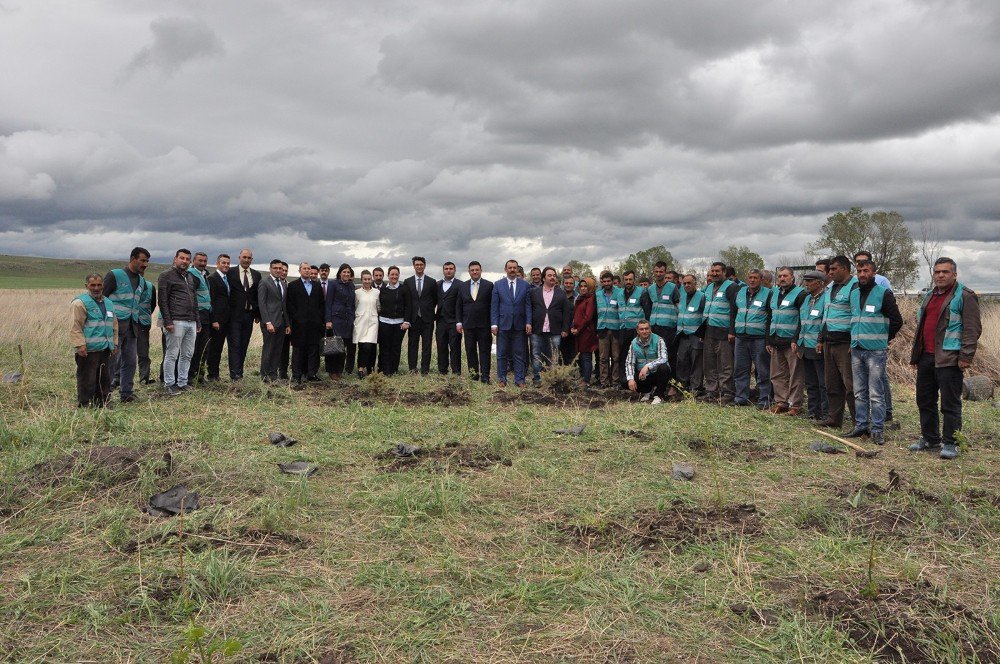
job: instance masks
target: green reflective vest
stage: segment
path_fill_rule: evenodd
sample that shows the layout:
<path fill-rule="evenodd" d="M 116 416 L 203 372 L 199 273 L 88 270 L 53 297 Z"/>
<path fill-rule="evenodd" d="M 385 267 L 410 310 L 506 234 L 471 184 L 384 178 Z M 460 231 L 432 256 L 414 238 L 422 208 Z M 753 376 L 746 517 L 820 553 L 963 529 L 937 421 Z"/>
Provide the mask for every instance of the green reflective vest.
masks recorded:
<path fill-rule="evenodd" d="M 851 347 L 869 350 L 883 350 L 888 348 L 889 319 L 883 314 L 882 307 L 884 295 L 887 289 L 877 285 L 872 288 L 863 309 L 861 305 L 861 289 L 854 289 L 850 296 L 850 303 L 852 316 L 851 323 Z"/>
<path fill-rule="evenodd" d="M 948 321 L 941 349 L 951 351 L 961 351 L 961 340 L 963 328 L 962 323 L 962 314 L 964 306 L 964 300 L 963 296 L 964 284 L 956 283 L 955 290 L 948 308 Z M 925 295 L 918 313 L 918 325 L 923 325 L 925 308 L 933 292 L 929 290 Z"/>
<path fill-rule="evenodd" d="M 704 290 L 706 303 L 704 313 L 709 326 L 729 329 L 732 307 L 726 295 L 727 290 L 734 282 L 726 279 L 717 289 L 714 281 L 707 284 Z"/>
<path fill-rule="evenodd" d="M 621 329 L 627 329 L 634 330 L 637 323 L 645 318 L 645 313 L 642 307 L 641 300 L 643 294 L 645 290 L 642 286 L 636 285 L 632 293 L 627 298 L 622 287 L 622 302 L 619 308 L 619 317 L 621 325 Z"/>
<path fill-rule="evenodd" d="M 855 290 L 858 283 L 856 277 L 853 277 L 840 288 L 835 296 L 829 296 L 832 289 L 828 292 L 823 324 L 832 332 L 849 332 L 851 328 L 851 315 L 850 294 Z"/>
<path fill-rule="evenodd" d="M 651 333 L 649 342 L 646 346 L 642 346 L 639 342 L 638 336 L 631 342 L 631 347 L 633 358 L 634 375 L 637 377 L 639 372 L 649 363 L 658 359 L 658 350 L 660 341 L 660 337 L 654 333 Z"/>
<path fill-rule="evenodd" d="M 83 332 L 88 352 L 92 351 L 113 350 L 115 345 L 114 330 L 114 319 L 117 315 L 116 308 L 108 298 L 104 298 L 106 313 L 102 312 L 100 306 L 89 293 L 83 293 L 74 298 L 81 301 L 85 306 L 87 317 L 83 327 Z"/>
<path fill-rule="evenodd" d="M 689 298 L 687 291 L 682 288 L 680 294 L 678 319 L 677 324 L 679 333 L 688 334 L 694 334 L 701 325 L 704 319 L 703 311 L 705 299 L 704 293 L 700 290 L 696 290 Z"/>
<path fill-rule="evenodd" d="M 204 312 L 211 311 L 211 298 L 210 293 L 206 279 L 197 268 L 190 266 L 187 271 L 196 278 L 196 285 L 197 307 L 200 312 Z"/>
<path fill-rule="evenodd" d="M 661 289 L 654 283 L 649 286 L 647 290 L 652 304 L 650 316 L 650 324 L 668 328 L 676 328 L 678 324 L 678 308 L 674 301 L 674 294 L 677 289 L 676 283 L 667 280 Z"/>
<path fill-rule="evenodd" d="M 111 269 L 116 281 L 116 290 L 107 297 L 114 304 L 115 316 L 121 321 L 134 320 L 139 322 L 139 302 L 145 290 L 145 284 L 150 283 L 141 276 L 139 277 L 138 290 L 133 291 L 129 277 L 126 271 L 121 268 Z"/>
<path fill-rule="evenodd" d="M 794 306 L 798 296 L 806 291 L 801 287 L 795 286 L 782 296 L 779 288 L 772 292 L 772 304 L 770 334 L 782 338 L 795 338 L 798 332 L 800 312 L 798 308 Z"/>
<path fill-rule="evenodd" d="M 798 345 L 806 348 L 815 349 L 817 345 L 819 334 L 822 328 L 823 314 L 828 296 L 828 292 L 825 288 L 816 302 L 812 304 L 812 296 L 810 295 L 804 300 L 799 310 L 800 326 L 798 341 Z"/>
<path fill-rule="evenodd" d="M 147 327 L 151 326 L 152 301 L 153 293 L 153 285 L 147 280 L 143 279 L 143 290 L 138 303 L 138 314 L 137 319 L 140 325 Z"/>
<path fill-rule="evenodd" d="M 769 290 L 761 287 L 751 300 L 748 286 L 743 286 L 738 293 L 736 298 L 737 312 L 735 326 L 736 334 L 762 337 L 766 334 L 767 312 Z"/>
<path fill-rule="evenodd" d="M 624 297 L 623 289 L 619 287 L 612 287 L 611 293 L 606 293 L 603 288 L 598 288 L 595 296 L 595 300 L 597 311 L 597 330 L 622 330 L 619 311 Z"/>

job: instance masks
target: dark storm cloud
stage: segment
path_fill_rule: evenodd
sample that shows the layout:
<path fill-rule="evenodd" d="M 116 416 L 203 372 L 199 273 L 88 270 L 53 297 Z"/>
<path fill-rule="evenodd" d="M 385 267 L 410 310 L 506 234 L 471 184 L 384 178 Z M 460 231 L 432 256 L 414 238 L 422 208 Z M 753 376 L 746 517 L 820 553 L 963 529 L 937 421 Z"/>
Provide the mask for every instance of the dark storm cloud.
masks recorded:
<path fill-rule="evenodd" d="M 221 55 L 225 52 L 223 43 L 210 26 L 198 19 L 182 17 L 163 17 L 153 20 L 149 27 L 152 34 L 152 43 L 140 49 L 132 58 L 123 70 L 123 76 L 127 78 L 142 69 L 153 68 L 167 74 L 172 74 L 187 62 L 197 59 Z"/>

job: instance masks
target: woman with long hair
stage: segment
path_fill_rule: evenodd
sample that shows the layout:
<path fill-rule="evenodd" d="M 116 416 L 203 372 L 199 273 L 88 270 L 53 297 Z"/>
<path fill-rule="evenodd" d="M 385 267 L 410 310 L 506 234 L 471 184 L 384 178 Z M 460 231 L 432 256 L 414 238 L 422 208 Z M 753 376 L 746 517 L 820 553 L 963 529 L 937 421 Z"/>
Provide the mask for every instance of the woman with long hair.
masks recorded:
<path fill-rule="evenodd" d="M 598 340 L 596 330 L 596 310 L 594 296 L 596 281 L 591 277 L 586 277 L 579 282 L 579 295 L 576 300 L 571 331 L 576 343 L 576 349 L 579 355 L 580 370 L 583 386 L 589 386 L 593 372 L 593 355 L 598 349 Z"/>
<path fill-rule="evenodd" d="M 390 266 L 387 271 L 388 282 L 378 292 L 379 321 L 378 332 L 378 359 L 380 372 L 388 376 L 397 374 L 399 367 L 407 303 L 406 290 L 400 287 L 399 279 L 400 271 L 397 266 Z"/>
<path fill-rule="evenodd" d="M 355 315 L 353 331 L 353 341 L 357 346 L 358 377 L 362 378 L 370 374 L 374 369 L 378 335 L 378 313 L 379 291 L 372 287 L 372 273 L 364 269 L 361 274 L 361 287 L 355 291 Z"/>
<path fill-rule="evenodd" d="M 326 305 L 326 326 L 335 336 L 339 336 L 344 340 L 345 353 L 334 355 L 330 368 L 330 378 L 335 380 L 340 378 L 342 373 L 353 373 L 355 361 L 355 347 L 353 341 L 353 329 L 355 317 L 355 295 L 354 272 L 349 264 L 344 263 L 339 268 L 336 281 L 331 282 L 327 292 Z"/>

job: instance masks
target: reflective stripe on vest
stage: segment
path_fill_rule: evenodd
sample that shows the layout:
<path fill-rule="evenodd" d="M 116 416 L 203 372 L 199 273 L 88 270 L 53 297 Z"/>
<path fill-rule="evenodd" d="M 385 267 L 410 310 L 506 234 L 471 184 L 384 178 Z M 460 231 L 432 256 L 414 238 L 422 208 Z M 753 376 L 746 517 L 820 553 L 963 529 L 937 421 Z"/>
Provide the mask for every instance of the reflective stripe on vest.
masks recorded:
<path fill-rule="evenodd" d="M 196 285 L 197 307 L 199 311 L 211 311 L 211 299 L 209 290 L 206 279 L 197 268 L 192 266 L 188 268 L 188 272 L 194 275 L 196 279 Z"/>
<path fill-rule="evenodd" d="M 144 285 L 142 293 L 139 299 L 138 306 L 137 319 L 140 324 L 147 327 L 151 326 L 152 301 L 153 287 L 151 283 L 143 278 Z"/>
<path fill-rule="evenodd" d="M 677 322 L 679 332 L 686 334 L 693 334 L 697 331 L 704 319 L 703 311 L 704 301 L 704 293 L 697 289 L 691 296 L 690 302 L 686 290 L 681 289 L 679 304 L 680 309 Z"/>
<path fill-rule="evenodd" d="M 636 378 L 643 367 L 647 364 L 658 359 L 658 349 L 660 341 L 660 337 L 652 332 L 648 345 L 644 347 L 640 345 L 637 336 L 631 343 L 631 348 L 633 355 L 633 366 Z"/>
<path fill-rule="evenodd" d="M 822 327 L 823 314 L 828 295 L 825 288 L 816 302 L 812 304 L 812 296 L 810 295 L 804 300 L 799 310 L 800 320 L 800 329 L 797 345 L 813 349 L 817 346 L 819 333 Z"/>
<path fill-rule="evenodd" d="M 727 289 L 734 283 L 730 280 L 726 280 L 719 287 L 717 291 L 715 283 L 709 283 L 705 288 L 705 296 L 706 300 L 705 311 L 705 318 L 711 327 L 729 328 L 732 308 L 726 294 Z"/>
<path fill-rule="evenodd" d="M 654 283 L 647 288 L 652 304 L 650 316 L 650 324 L 675 329 L 678 325 L 678 309 L 673 300 L 673 296 L 678 287 L 671 281 L 666 281 L 661 289 Z"/>
<path fill-rule="evenodd" d="M 112 302 L 105 298 L 106 313 L 102 312 L 100 306 L 89 293 L 84 293 L 73 299 L 79 300 L 84 304 L 87 314 L 87 318 L 83 326 L 83 333 L 87 351 L 113 350 L 115 342 L 114 335 L 114 318 L 118 315 Z"/>
<path fill-rule="evenodd" d="M 611 294 L 606 294 L 602 287 L 598 289 L 595 295 L 595 299 L 597 311 L 597 330 L 621 330 L 621 323 L 619 317 L 619 310 L 623 296 L 623 290 L 619 287 L 612 287 Z"/>
<path fill-rule="evenodd" d="M 132 319 L 138 321 L 138 303 L 142 295 L 145 281 L 140 275 L 138 285 L 138 291 L 133 291 L 129 277 L 124 269 L 118 268 L 111 270 L 116 279 L 116 290 L 106 297 L 114 304 L 115 316 L 121 321 Z"/>
<path fill-rule="evenodd" d="M 749 286 L 744 286 L 739 291 L 736 298 L 737 312 L 735 326 L 736 334 L 763 336 L 766 332 L 767 316 L 767 300 L 769 293 L 767 289 L 761 288 L 754 296 L 752 300 L 749 299 Z"/>
<path fill-rule="evenodd" d="M 851 317 L 850 295 L 858 283 L 854 276 L 841 287 L 833 298 L 828 294 L 823 321 L 829 331 L 834 332 L 847 332 L 851 330 Z"/>
<path fill-rule="evenodd" d="M 770 333 L 781 338 L 794 338 L 798 330 L 800 311 L 793 304 L 798 296 L 806 291 L 801 287 L 795 286 L 782 297 L 780 289 L 774 290 L 772 294 L 772 307 Z"/>
<path fill-rule="evenodd" d="M 622 296 L 623 300 L 619 309 L 619 317 L 622 329 L 634 329 L 637 323 L 645 318 L 645 313 L 641 305 L 641 299 L 645 289 L 641 286 L 636 285 L 630 296 L 625 297 L 624 288 L 622 290 Z"/>
<path fill-rule="evenodd" d="M 962 323 L 962 314 L 964 307 L 964 300 L 963 296 L 964 284 L 956 283 L 954 293 L 948 307 L 948 322 L 941 346 L 943 350 L 956 351 L 961 351 L 961 340 L 963 328 Z M 925 308 L 934 291 L 927 291 L 918 313 L 918 325 L 923 325 Z"/>
<path fill-rule="evenodd" d="M 851 347 L 869 350 L 883 350 L 888 348 L 889 319 L 883 314 L 882 308 L 883 300 L 886 289 L 881 286 L 874 286 L 871 291 L 863 308 L 861 304 L 861 289 L 853 289 L 850 298 L 852 316 L 851 323 Z"/>

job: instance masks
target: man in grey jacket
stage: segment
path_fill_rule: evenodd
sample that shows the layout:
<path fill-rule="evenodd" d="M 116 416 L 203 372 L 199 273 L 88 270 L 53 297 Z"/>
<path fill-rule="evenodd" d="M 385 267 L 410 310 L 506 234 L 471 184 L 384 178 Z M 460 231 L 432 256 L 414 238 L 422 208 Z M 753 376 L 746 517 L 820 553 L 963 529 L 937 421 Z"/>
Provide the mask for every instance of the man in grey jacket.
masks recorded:
<path fill-rule="evenodd" d="M 257 296 L 260 315 L 260 324 L 263 337 L 263 345 L 260 370 L 261 379 L 265 382 L 276 382 L 279 378 L 279 367 L 281 363 L 285 337 L 290 333 L 286 305 L 286 287 L 282 279 L 283 263 L 280 259 L 273 259 L 269 265 L 270 276 L 263 278 L 259 284 Z"/>
<path fill-rule="evenodd" d="M 164 359 L 163 378 L 167 395 L 176 395 L 189 388 L 188 377 L 197 335 L 201 330 L 198 313 L 194 277 L 188 270 L 191 260 L 191 252 L 187 249 L 181 248 L 175 254 L 172 268 L 165 271 L 158 279 L 158 300 L 166 336 L 166 345 Z"/>

